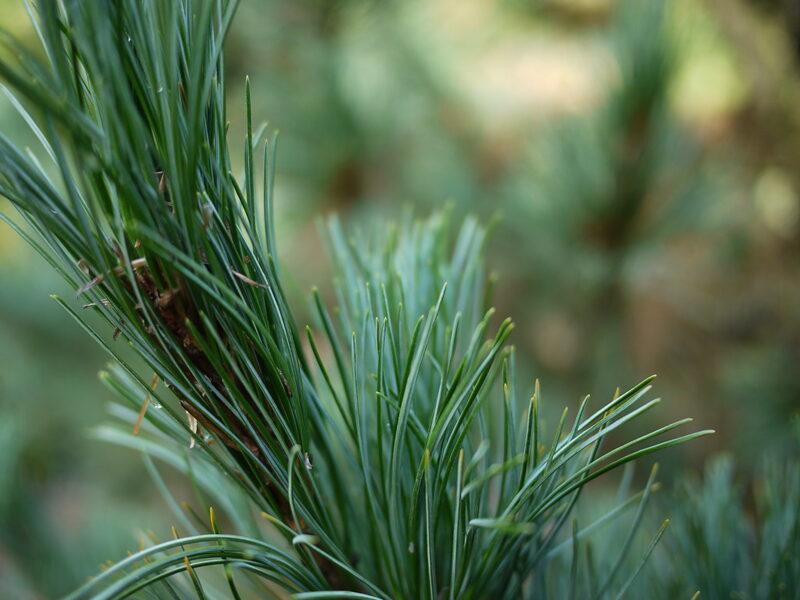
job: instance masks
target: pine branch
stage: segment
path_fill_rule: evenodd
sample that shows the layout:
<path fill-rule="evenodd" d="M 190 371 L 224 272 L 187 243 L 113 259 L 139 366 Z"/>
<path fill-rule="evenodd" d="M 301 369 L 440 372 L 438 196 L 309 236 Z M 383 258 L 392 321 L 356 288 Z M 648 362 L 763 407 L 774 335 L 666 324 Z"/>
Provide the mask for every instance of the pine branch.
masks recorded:
<path fill-rule="evenodd" d="M 121 414 L 140 434 L 105 429 L 104 435 L 179 466 L 244 528 L 248 511 L 262 513 L 273 531 L 250 528 L 246 535 L 221 534 L 213 517 L 207 532 L 159 544 L 113 566 L 74 593 L 73 598 L 122 598 L 154 584 L 182 596 L 180 573 L 188 595 L 202 596 L 205 568 L 223 565 L 233 598 L 238 594 L 233 573 L 269 581 L 300 598 L 531 598 L 559 560 L 553 550 L 585 484 L 630 461 L 708 433 L 672 434 L 684 419 L 604 450 L 605 437 L 656 406 L 645 400 L 649 379 L 588 415 L 588 398 L 570 423 L 565 412 L 548 446 L 540 416 L 541 395 L 524 402 L 517 391 L 514 350 L 506 344 L 514 326 L 507 320 L 495 325 L 487 299 L 483 259 L 487 232 L 474 220 L 466 218 L 454 239 L 449 214 L 400 224 L 395 230 L 346 235 L 336 220 L 329 225 L 327 238 L 337 273 L 335 310 L 315 292 L 316 332 L 310 327 L 303 343 L 282 288 L 271 212 L 274 138 L 253 130 L 249 86 L 246 95 L 247 129 L 242 180 L 233 177 L 227 133 L 222 46 L 237 3 L 221 0 L 41 2 L 37 26 L 47 60 L 24 54 L 18 65 L 0 64 L 0 75 L 16 90 L 16 105 L 44 145 L 47 167 L 0 135 L 0 194 L 10 199 L 41 241 L 30 238 L 75 289 L 80 303 L 101 316 L 108 331 L 97 330 L 69 300 L 58 301 L 117 362 L 105 379 L 128 406 Z M 146 370 L 131 367 L 122 339 L 146 365 Z M 618 581 L 613 571 L 602 591 Z"/>

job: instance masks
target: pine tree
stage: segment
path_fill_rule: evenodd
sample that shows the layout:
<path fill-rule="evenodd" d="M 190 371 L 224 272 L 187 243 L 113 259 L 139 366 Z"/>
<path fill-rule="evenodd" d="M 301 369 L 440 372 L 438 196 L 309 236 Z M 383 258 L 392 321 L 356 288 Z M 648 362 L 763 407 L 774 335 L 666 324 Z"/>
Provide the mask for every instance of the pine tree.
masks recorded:
<path fill-rule="evenodd" d="M 688 418 L 621 442 L 617 431 L 659 402 L 646 399 L 650 378 L 592 409 L 586 397 L 571 419 L 565 409 L 554 430 L 544 431 L 538 385 L 530 402 L 517 389 L 510 320 L 495 323 L 483 269 L 486 229 L 469 217 L 458 227 L 447 213 L 348 235 L 335 219 L 326 230 L 336 278 L 334 304 L 314 292 L 315 328 L 300 328 L 283 288 L 272 214 L 276 138 L 263 126 L 253 129 L 249 85 L 243 177 L 233 176 L 228 143 L 222 49 L 237 2 L 217 0 L 83 2 L 44 0 L 33 19 L 43 52 L 27 52 L 9 36 L 6 42 L 19 61 L 0 63 L 0 74 L 14 91 L 13 102 L 41 143 L 43 154 L 24 152 L 0 135 L 0 193 L 14 203 L 25 224 L 9 221 L 76 290 L 77 300 L 56 300 L 115 360 L 103 379 L 120 396 L 120 424 L 105 429 L 105 436 L 183 470 L 206 502 L 207 515 L 183 519 L 172 540 L 156 543 L 102 571 L 69 598 L 177 597 L 428 598 L 551 597 L 592 587 L 600 598 L 623 593 L 641 567 L 621 569 L 653 487 L 655 470 L 645 487 L 590 525 L 564 532 L 586 483 L 642 456 L 709 433 L 673 434 Z M 637 506 L 628 538 L 612 562 L 579 570 L 579 541 L 632 506 Z M 164 486 L 153 461 L 147 459 L 157 485 Z"/>

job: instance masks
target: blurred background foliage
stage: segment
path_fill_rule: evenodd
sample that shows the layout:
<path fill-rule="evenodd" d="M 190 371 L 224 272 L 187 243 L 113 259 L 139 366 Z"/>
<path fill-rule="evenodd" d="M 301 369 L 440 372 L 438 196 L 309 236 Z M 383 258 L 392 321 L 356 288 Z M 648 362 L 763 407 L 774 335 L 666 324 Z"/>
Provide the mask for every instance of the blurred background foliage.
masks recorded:
<path fill-rule="evenodd" d="M 329 267 L 316 225 L 320 216 L 334 212 L 367 228 L 373 220 L 393 219 L 409 208 L 421 215 L 443 205 L 496 220 L 490 263 L 497 274 L 495 304 L 519 324 L 514 336 L 525 371 L 541 380 L 552 405 L 575 404 L 583 393 L 605 396 L 652 373 L 659 373 L 658 392 L 669 400 L 659 416 L 690 414 L 719 434 L 665 455 L 661 478 L 686 507 L 736 484 L 739 496 L 717 500 L 740 522 L 760 516 L 747 486 L 759 480 L 763 457 L 796 455 L 790 424 L 800 405 L 800 196 L 800 11 L 792 0 L 645 1 L 579 0 L 243 0 L 226 52 L 232 139 L 243 139 L 243 79 L 252 78 L 255 115 L 280 130 L 277 190 L 278 234 L 292 293 L 301 302 L 311 285 L 329 283 Z M 104 405 L 111 397 L 95 376 L 106 359 L 47 296 L 70 291 L 4 224 L 0 224 L 0 563 L 0 597 L 55 598 L 136 543 L 136 533 L 155 529 L 165 538 L 169 522 L 138 455 L 94 439 L 89 430 L 105 420 Z M 25 41 L 33 36 L 21 1 L 0 0 L 0 25 Z M 5 98 L 0 96 L 0 128 L 17 139 L 35 145 Z M 672 483 L 679 472 L 702 476 L 707 457 L 724 450 L 734 458 L 711 462 L 704 484 Z M 684 553 L 694 542 L 677 533 L 664 543 Z M 743 587 L 760 585 L 742 570 Z"/>

